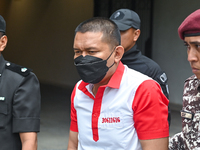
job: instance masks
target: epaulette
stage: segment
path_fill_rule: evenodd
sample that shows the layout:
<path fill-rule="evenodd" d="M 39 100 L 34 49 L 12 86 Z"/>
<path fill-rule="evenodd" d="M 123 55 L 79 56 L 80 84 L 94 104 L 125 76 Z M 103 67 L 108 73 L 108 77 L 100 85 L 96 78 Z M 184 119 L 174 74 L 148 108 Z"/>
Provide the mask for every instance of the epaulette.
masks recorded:
<path fill-rule="evenodd" d="M 25 77 L 29 75 L 32 70 L 28 68 L 22 66 L 9 62 L 7 62 L 5 66 L 5 68 L 17 73 Z"/>

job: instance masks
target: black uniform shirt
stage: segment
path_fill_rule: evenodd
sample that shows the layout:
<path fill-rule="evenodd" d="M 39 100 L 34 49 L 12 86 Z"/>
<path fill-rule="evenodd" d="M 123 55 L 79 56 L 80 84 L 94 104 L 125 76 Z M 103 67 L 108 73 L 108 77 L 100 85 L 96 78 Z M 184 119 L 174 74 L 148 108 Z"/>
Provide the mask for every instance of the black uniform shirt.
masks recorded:
<path fill-rule="evenodd" d="M 0 150 L 21 150 L 21 141 L 18 133 L 25 132 L 39 132 L 40 128 L 40 108 L 41 100 L 39 83 L 37 78 L 34 73 L 32 73 L 30 69 L 14 64 L 4 60 L 3 56 L 1 54 L 0 59 Z"/>
<path fill-rule="evenodd" d="M 140 72 L 150 77 L 155 80 L 159 83 L 161 87 L 163 92 L 167 98 L 169 98 L 169 94 L 167 82 L 167 77 L 165 73 L 156 62 L 145 56 L 141 54 L 141 51 L 137 49 L 137 45 L 134 45 L 131 49 L 124 53 L 124 54 L 121 60 L 123 64 L 127 65 L 130 68 Z"/>

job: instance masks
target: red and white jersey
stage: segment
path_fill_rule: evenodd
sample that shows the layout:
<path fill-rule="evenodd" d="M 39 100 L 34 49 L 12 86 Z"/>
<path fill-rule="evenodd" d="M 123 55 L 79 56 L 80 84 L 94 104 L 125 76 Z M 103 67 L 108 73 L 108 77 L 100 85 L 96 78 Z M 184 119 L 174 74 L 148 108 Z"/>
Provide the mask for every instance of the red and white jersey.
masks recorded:
<path fill-rule="evenodd" d="M 169 130 L 167 118 L 168 118 L 168 99 L 164 96 L 158 83 L 147 76 L 140 73 L 125 66 L 120 61 L 120 63 L 116 71 L 111 78 L 108 84 L 100 87 L 99 88 L 96 96 L 93 95 L 92 90 L 93 85 L 80 81 L 76 85 L 72 93 L 71 100 L 71 121 L 70 130 L 78 133 L 79 142 L 78 146 L 78 150 L 142 150 L 139 140 L 143 140 L 161 138 L 169 136 Z"/>

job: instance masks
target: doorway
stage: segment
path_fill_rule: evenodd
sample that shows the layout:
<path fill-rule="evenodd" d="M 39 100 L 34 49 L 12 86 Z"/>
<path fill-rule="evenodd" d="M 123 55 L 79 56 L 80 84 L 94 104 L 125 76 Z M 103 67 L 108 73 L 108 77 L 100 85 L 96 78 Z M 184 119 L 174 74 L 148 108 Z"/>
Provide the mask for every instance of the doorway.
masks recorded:
<path fill-rule="evenodd" d="M 138 47 L 144 55 L 150 58 L 152 57 L 152 31 L 153 25 L 152 27 L 153 21 L 153 0 L 94 0 L 94 17 L 107 17 L 109 18 L 113 12 L 119 9 L 123 8 L 127 8 L 132 10 L 136 12 L 140 16 L 141 22 L 141 34 L 137 42 Z"/>

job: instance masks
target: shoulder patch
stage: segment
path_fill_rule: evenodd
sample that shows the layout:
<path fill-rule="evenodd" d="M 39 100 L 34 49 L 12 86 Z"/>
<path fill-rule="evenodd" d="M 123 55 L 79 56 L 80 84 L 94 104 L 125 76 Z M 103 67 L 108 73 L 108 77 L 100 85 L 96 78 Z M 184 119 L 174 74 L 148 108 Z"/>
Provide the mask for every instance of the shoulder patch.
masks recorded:
<path fill-rule="evenodd" d="M 10 62 L 7 62 L 5 68 L 17 73 L 25 77 L 29 75 L 32 70 L 28 68 L 18 65 L 15 64 Z"/>
<path fill-rule="evenodd" d="M 166 83 L 168 80 L 167 76 L 164 72 L 160 72 L 162 73 L 157 74 L 155 80 L 160 84 L 166 84 Z"/>
<path fill-rule="evenodd" d="M 164 72 L 163 74 L 161 74 L 159 78 L 160 78 L 160 79 L 164 84 L 167 80 L 167 76 Z"/>

